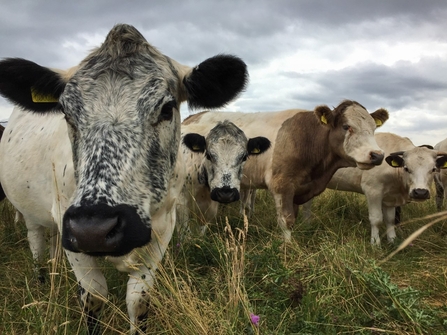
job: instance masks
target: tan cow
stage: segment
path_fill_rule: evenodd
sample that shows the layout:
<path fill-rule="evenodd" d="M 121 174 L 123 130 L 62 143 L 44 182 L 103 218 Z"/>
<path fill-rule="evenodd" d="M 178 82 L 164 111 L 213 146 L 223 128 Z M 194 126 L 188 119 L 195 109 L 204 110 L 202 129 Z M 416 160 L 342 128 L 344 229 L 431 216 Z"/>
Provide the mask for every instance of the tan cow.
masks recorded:
<path fill-rule="evenodd" d="M 205 133 L 218 121 L 228 119 L 244 131 L 247 137 L 253 137 L 261 134 L 269 139 L 272 145 L 270 150 L 247 161 L 244 167 L 240 190 L 259 189 L 267 189 L 274 195 L 278 217 L 278 223 L 287 242 L 291 240 L 291 230 L 296 218 L 298 205 L 302 204 L 321 193 L 336 170 L 342 167 L 357 166 L 363 169 L 369 169 L 382 163 L 384 156 L 374 138 L 375 127 L 384 123 L 388 118 L 388 111 L 380 109 L 371 114 L 358 102 L 346 100 L 332 110 L 326 106 L 317 106 L 313 112 L 297 109 L 274 112 L 249 113 L 205 112 L 191 116 L 182 122 L 187 125 L 190 132 Z"/>

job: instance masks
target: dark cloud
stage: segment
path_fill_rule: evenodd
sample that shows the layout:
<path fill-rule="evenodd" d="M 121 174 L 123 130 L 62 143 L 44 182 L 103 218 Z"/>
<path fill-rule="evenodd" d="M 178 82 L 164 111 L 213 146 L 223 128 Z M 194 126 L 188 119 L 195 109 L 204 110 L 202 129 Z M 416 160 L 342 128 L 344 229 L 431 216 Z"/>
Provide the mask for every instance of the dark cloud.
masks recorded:
<path fill-rule="evenodd" d="M 433 47 L 447 44 L 447 2 L 443 0 L 420 1 L 416 0 L 371 1 L 353 0 L 295 0 L 221 1 L 199 0 L 129 1 L 113 0 L 77 1 L 43 0 L 2 1 L 0 8 L 0 57 L 22 57 L 50 67 L 67 68 L 74 65 L 87 55 L 89 49 L 101 42 L 114 24 L 123 23 L 135 25 L 149 41 L 167 55 L 182 63 L 192 66 L 217 53 L 233 53 L 243 58 L 247 63 L 252 79 L 247 91 L 232 105 L 235 109 L 251 111 L 274 110 L 297 107 L 311 109 L 320 104 L 336 105 L 345 98 L 357 100 L 371 110 L 382 106 L 394 111 L 418 109 L 429 110 L 431 115 L 442 115 L 447 103 L 444 98 L 447 86 L 447 53 L 445 49 L 430 53 Z M 400 61 L 386 64 L 378 59 L 397 45 L 421 45 L 429 54 L 418 61 Z M 277 71 L 265 71 L 275 62 L 294 56 L 297 64 L 313 56 L 326 63 L 321 69 L 315 68 L 297 70 L 286 63 Z M 415 116 L 404 123 L 409 131 L 416 127 L 431 129 L 441 124 L 428 117 L 419 120 Z M 327 62 L 336 64 L 345 61 L 355 50 L 370 49 L 378 58 L 368 54 L 343 68 L 327 66 Z M 8 104 L 1 98 L 0 109 L 4 110 Z"/>

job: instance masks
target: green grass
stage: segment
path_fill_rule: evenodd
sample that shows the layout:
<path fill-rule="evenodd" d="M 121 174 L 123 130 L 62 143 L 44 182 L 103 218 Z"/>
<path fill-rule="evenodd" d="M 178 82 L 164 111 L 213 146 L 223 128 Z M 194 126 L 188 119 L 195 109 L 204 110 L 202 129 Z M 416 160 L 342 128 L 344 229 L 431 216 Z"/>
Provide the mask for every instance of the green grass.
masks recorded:
<path fill-rule="evenodd" d="M 306 223 L 299 216 L 294 227 L 292 244 L 283 246 L 271 195 L 263 191 L 258 192 L 255 215 L 246 222 L 238 213 L 239 203 L 223 207 L 205 237 L 194 237 L 181 244 L 175 235 L 159 270 L 157 283 L 151 292 L 151 312 L 149 317 L 147 334 L 213 335 L 250 334 L 274 335 L 313 334 L 447 334 L 447 218 L 430 227 L 408 246 L 387 261 L 382 261 L 410 234 L 431 220 L 423 217 L 435 213 L 434 200 L 402 207 L 403 224 L 398 228 L 398 242 L 394 245 L 383 244 L 381 248 L 371 246 L 367 207 L 364 196 L 328 190 L 314 200 L 312 219 Z M 47 263 L 46 284 L 40 284 L 34 271 L 23 222 L 15 225 L 13 221 L 13 210 L 5 201 L 0 207 L 0 334 L 86 334 L 82 313 L 78 303 L 76 280 L 60 251 L 56 259 Z M 105 262 L 101 263 L 107 278 L 110 293 L 101 319 L 103 334 L 127 334 L 128 326 L 125 298 L 127 274 L 118 272 Z M 253 325 L 250 320 L 250 313 L 260 316 L 259 325 Z"/>

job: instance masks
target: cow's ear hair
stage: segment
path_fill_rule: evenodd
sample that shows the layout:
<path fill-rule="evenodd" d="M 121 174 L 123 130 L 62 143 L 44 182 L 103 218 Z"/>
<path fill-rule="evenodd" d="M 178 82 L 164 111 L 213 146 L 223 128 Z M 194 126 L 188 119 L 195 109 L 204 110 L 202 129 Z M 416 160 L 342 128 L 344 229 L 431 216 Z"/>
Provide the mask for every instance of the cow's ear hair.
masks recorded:
<path fill-rule="evenodd" d="M 251 155 L 255 155 L 260 154 L 264 152 L 270 148 L 271 144 L 270 140 L 264 137 L 257 137 L 253 138 L 249 138 L 247 145 L 247 150 L 250 156 Z"/>
<path fill-rule="evenodd" d="M 396 168 L 399 167 L 403 167 L 404 163 L 404 159 L 401 157 L 397 155 L 390 155 L 385 158 L 385 159 L 388 164 L 392 167 Z"/>
<path fill-rule="evenodd" d="M 447 154 L 443 154 L 445 155 L 442 155 L 436 159 L 436 167 L 440 169 L 446 169 L 447 167 Z"/>
<path fill-rule="evenodd" d="M 206 144 L 205 137 L 199 134 L 195 133 L 187 133 L 183 138 L 183 144 L 188 147 L 191 151 L 195 152 L 199 152 L 201 153 L 205 152 L 206 146 Z"/>
<path fill-rule="evenodd" d="M 329 107 L 325 105 L 320 105 L 322 106 L 317 106 L 314 111 L 315 114 L 320 123 L 324 125 L 333 125 L 334 117 L 332 111 Z"/>
<path fill-rule="evenodd" d="M 219 54 L 204 61 L 190 71 L 183 79 L 183 83 L 187 93 L 187 99 L 189 108 L 193 109 L 198 108 L 217 108 L 222 107 L 234 99 L 245 89 L 248 82 L 248 73 L 246 64 L 238 57 L 230 55 Z"/>
<path fill-rule="evenodd" d="M 8 58 L 0 61 L 0 94 L 14 104 L 21 106 L 23 108 L 38 112 L 45 112 L 51 110 L 59 109 L 58 99 L 65 89 L 66 82 L 59 74 L 47 68 L 27 60 L 18 58 Z"/>
<path fill-rule="evenodd" d="M 382 108 L 381 108 L 370 114 L 373 118 L 376 124 L 376 127 L 379 127 L 383 125 L 389 117 L 389 114 L 387 110 Z"/>

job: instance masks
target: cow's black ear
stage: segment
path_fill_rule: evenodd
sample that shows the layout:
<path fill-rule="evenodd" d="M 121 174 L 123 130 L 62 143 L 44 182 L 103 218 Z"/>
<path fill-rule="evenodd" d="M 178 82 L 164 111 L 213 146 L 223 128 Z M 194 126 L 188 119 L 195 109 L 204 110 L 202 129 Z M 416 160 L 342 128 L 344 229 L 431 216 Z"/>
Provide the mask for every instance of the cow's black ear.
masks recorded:
<path fill-rule="evenodd" d="M 227 55 L 219 54 L 204 61 L 197 66 L 188 74 L 184 77 L 183 82 L 186 89 L 188 105 L 191 109 L 198 108 L 218 108 L 223 106 L 238 96 L 245 88 L 248 82 L 248 73 L 246 65 L 240 58 L 232 55 Z"/>
<path fill-rule="evenodd" d="M 260 154 L 264 152 L 269 149 L 271 144 L 270 140 L 264 137 L 254 137 L 256 138 L 251 138 L 248 140 L 247 149 L 249 155 L 255 155 Z"/>
<path fill-rule="evenodd" d="M 447 167 L 447 155 L 442 155 L 436 159 L 436 167 L 440 169 L 446 169 Z"/>
<path fill-rule="evenodd" d="M 205 137 L 199 134 L 195 133 L 187 133 L 183 138 L 183 142 L 190 150 L 194 152 L 198 152 L 202 153 L 205 152 L 206 146 L 206 142 Z"/>
<path fill-rule="evenodd" d="M 395 168 L 399 167 L 403 167 L 404 165 L 404 159 L 401 157 L 397 155 L 390 155 L 385 158 L 385 159 L 388 164 L 392 167 L 396 167 Z"/>
<path fill-rule="evenodd" d="M 30 61 L 18 58 L 8 58 L 0 61 L 0 94 L 14 104 L 33 111 L 42 112 L 53 110 L 59 107 L 58 99 L 63 92 L 66 83 L 59 74 L 47 68 Z"/>

